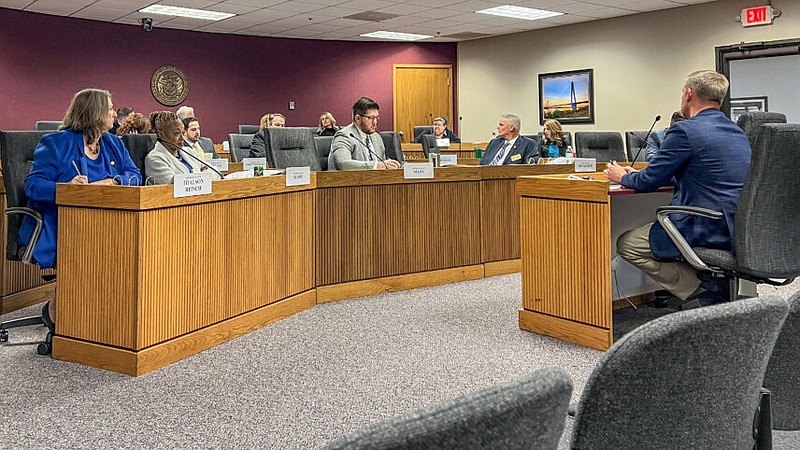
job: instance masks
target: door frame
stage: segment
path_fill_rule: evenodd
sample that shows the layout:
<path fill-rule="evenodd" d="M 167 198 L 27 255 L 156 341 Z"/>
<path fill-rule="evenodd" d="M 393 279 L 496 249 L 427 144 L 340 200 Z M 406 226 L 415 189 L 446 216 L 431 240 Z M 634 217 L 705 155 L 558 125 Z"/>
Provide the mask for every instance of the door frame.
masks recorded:
<path fill-rule="evenodd" d="M 460 126 L 455 125 L 460 121 L 455 119 L 454 112 L 456 109 L 456 100 L 453 95 L 455 83 L 453 64 L 393 64 L 392 77 L 392 84 L 393 124 L 393 130 L 397 131 L 397 102 L 396 81 L 398 69 L 410 68 L 423 69 L 449 69 L 449 97 L 450 111 L 449 128 L 458 134 Z M 409 139 L 413 140 L 413 136 Z"/>

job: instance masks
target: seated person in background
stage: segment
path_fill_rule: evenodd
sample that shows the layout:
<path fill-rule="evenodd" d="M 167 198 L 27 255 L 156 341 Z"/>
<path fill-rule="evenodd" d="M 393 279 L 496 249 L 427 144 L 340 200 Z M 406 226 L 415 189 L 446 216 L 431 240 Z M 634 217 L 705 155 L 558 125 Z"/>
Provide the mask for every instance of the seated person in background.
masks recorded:
<path fill-rule="evenodd" d="M 504 114 L 499 119 L 497 129 L 498 137 L 491 140 L 487 146 L 486 151 L 480 161 L 480 165 L 535 164 L 539 158 L 539 153 L 534 140 L 520 135 L 520 118 L 513 114 Z"/>
<path fill-rule="evenodd" d="M 539 156 L 547 158 L 556 158 L 565 156 L 566 152 L 566 145 L 563 139 L 563 131 L 560 122 L 554 119 L 550 119 L 544 122 L 542 137 L 539 148 Z"/>
<path fill-rule="evenodd" d="M 447 128 L 447 119 L 443 117 L 436 117 L 433 121 L 433 130 L 430 132 L 426 131 L 415 137 L 413 142 L 417 143 L 421 143 L 425 135 L 433 135 L 437 139 L 448 139 L 452 143 L 459 143 L 460 141 L 457 135 Z"/>
<path fill-rule="evenodd" d="M 666 135 L 666 131 L 670 128 L 668 127 L 651 133 L 646 142 L 645 155 L 645 159 L 649 162 L 655 155 L 658 151 Z M 671 115 L 670 127 L 679 122 L 685 119 L 680 111 L 676 111 Z"/>
<path fill-rule="evenodd" d="M 336 121 L 333 115 L 329 112 L 323 112 L 319 120 L 319 124 L 317 132 L 317 136 L 334 136 L 336 132 L 341 128 L 336 125 Z"/>
<path fill-rule="evenodd" d="M 149 132 L 150 128 L 150 121 L 140 113 L 135 112 L 128 115 L 121 123 L 117 131 L 117 136 L 122 136 L 126 134 L 144 134 Z"/>
<path fill-rule="evenodd" d="M 168 111 L 151 112 L 151 125 L 157 136 L 157 141 L 153 149 L 147 155 L 145 159 L 145 171 L 155 184 L 173 184 L 175 174 L 185 174 L 200 171 L 205 167 L 196 159 L 200 158 L 193 152 L 182 149 L 184 127 L 183 123 L 176 114 Z"/>
<path fill-rule="evenodd" d="M 182 106 L 176 112 L 177 115 L 180 120 L 186 119 L 184 118 L 188 117 L 194 117 L 195 115 L 194 108 L 190 106 Z"/>
<path fill-rule="evenodd" d="M 260 122 L 260 131 L 253 136 L 248 157 L 253 158 L 262 158 L 266 157 L 266 142 L 265 129 L 269 127 L 285 127 L 285 116 L 279 113 L 272 113 L 262 116 Z"/>
<path fill-rule="evenodd" d="M 141 172 L 131 159 L 129 153 L 119 138 L 106 132 L 113 126 L 116 115 L 109 91 L 94 89 L 84 89 L 74 96 L 63 120 L 60 131 L 44 135 L 34 150 L 34 158 L 31 169 L 25 180 L 25 193 L 28 198 L 28 206 L 42 214 L 43 227 L 33 254 L 35 260 L 43 269 L 56 267 L 57 209 L 55 202 L 56 185 L 60 183 L 79 184 L 130 184 L 137 185 L 141 183 Z M 35 227 L 35 221 L 26 215 L 20 228 L 19 237 L 21 245 L 27 245 Z M 48 307 L 43 310 L 45 321 L 52 332 L 54 328 L 51 318 L 55 317 L 55 301 L 51 300 Z"/>
<path fill-rule="evenodd" d="M 358 170 L 381 169 L 395 169 L 400 167 L 399 162 L 385 158 L 385 150 L 382 138 L 376 132 L 379 115 L 379 106 L 374 100 L 364 97 L 360 97 L 353 106 L 353 122 L 349 125 L 340 129 L 334 136 L 331 146 L 328 163 L 329 170 Z"/>
<path fill-rule="evenodd" d="M 121 124 L 127 117 L 129 115 L 135 111 L 131 108 L 126 106 L 122 106 L 117 111 L 117 117 L 115 120 L 114 125 L 108 133 L 119 136 L 118 129 Z"/>
<path fill-rule="evenodd" d="M 669 128 L 660 148 L 647 167 L 639 171 L 629 167 L 622 167 L 615 162 L 609 163 L 605 172 L 609 180 L 642 192 L 651 192 L 675 180 L 674 194 L 670 204 L 678 206 L 698 206 L 721 212 L 725 216 L 721 220 L 685 215 L 672 215 L 673 222 L 690 246 L 730 250 L 733 233 L 734 217 L 742 188 L 749 169 L 751 154 L 750 142 L 742 130 L 719 110 L 730 84 L 725 76 L 709 69 L 689 74 L 682 89 L 681 112 L 686 119 Z M 696 296 L 702 306 L 729 301 L 729 285 L 726 279 L 712 279 L 701 281 L 696 270 L 679 259 L 681 254 L 658 221 L 636 229 L 627 231 L 617 239 L 617 254 L 644 272 L 677 297 L 683 300 Z"/>
<path fill-rule="evenodd" d="M 185 150 L 194 152 L 195 155 L 202 159 L 205 159 L 205 151 L 201 148 L 199 143 L 200 135 L 200 129 L 199 120 L 194 117 L 188 117 L 182 120 L 184 128 L 182 145 Z"/>

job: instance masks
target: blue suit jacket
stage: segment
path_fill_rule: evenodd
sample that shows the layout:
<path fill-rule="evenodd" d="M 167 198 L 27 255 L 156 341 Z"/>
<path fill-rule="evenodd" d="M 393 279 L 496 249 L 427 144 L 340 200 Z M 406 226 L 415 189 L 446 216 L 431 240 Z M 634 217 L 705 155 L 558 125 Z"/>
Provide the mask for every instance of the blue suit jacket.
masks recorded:
<path fill-rule="evenodd" d="M 43 229 L 33 253 L 34 258 L 42 268 L 54 267 L 56 259 L 57 209 L 55 202 L 56 183 L 69 183 L 77 174 L 72 163 L 76 163 L 82 174 L 87 174 L 87 157 L 84 151 L 83 134 L 69 129 L 43 136 L 35 149 L 32 168 L 25 180 L 25 193 L 29 200 L 27 205 L 43 215 Z M 141 185 L 141 172 L 134 163 L 120 138 L 107 133 L 100 138 L 101 151 L 105 152 L 106 170 L 110 178 L 114 177 L 124 185 Z M 27 216 L 21 226 L 19 234 L 21 245 L 27 245 L 35 226 L 35 221 Z M 89 182 L 99 181 L 90 178 Z"/>
<path fill-rule="evenodd" d="M 741 191 L 749 169 L 751 154 L 751 148 L 747 137 L 743 131 L 720 111 L 715 109 L 705 109 L 688 120 L 679 122 L 669 128 L 659 150 L 645 169 L 623 176 L 621 182 L 624 186 L 645 192 L 653 191 L 675 179 L 675 188 L 671 205 L 697 206 L 724 213 L 723 221 L 694 216 L 672 215 L 671 219 L 690 245 L 710 248 L 731 249 L 735 214 Z M 657 221 L 651 229 L 649 239 L 653 255 L 660 258 L 676 258 L 681 255 Z"/>
<path fill-rule="evenodd" d="M 514 143 L 511 149 L 507 154 L 502 165 L 515 164 L 528 164 L 530 158 L 532 164 L 539 160 L 539 154 L 536 141 L 520 135 Z M 490 141 L 483 156 L 480 161 L 480 165 L 489 165 L 496 156 L 498 152 L 506 141 L 503 137 L 497 137 Z"/>

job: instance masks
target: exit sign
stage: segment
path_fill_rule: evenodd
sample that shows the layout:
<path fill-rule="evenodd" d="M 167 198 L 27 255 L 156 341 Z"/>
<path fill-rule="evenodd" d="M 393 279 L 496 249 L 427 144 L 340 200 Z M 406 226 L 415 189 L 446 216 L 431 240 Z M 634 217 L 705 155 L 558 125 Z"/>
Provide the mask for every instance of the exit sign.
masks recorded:
<path fill-rule="evenodd" d="M 773 9 L 769 4 L 764 6 L 761 6 L 746 8 L 741 11 L 741 22 L 744 27 L 767 25 L 772 24 L 774 18 Z"/>

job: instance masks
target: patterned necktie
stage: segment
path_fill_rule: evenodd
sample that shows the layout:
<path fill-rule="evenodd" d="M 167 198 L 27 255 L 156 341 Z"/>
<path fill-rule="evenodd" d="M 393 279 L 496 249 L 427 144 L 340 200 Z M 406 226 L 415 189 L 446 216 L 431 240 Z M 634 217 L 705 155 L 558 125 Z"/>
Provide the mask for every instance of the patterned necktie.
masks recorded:
<path fill-rule="evenodd" d="M 496 156 L 492 161 L 490 165 L 502 165 L 502 163 L 505 158 L 504 158 L 506 150 L 511 142 L 506 141 L 499 151 L 498 152 Z"/>
<path fill-rule="evenodd" d="M 373 159 L 372 153 L 373 153 L 371 146 L 371 140 L 369 135 L 367 135 L 365 139 L 366 149 L 367 147 L 368 157 L 371 162 Z"/>

